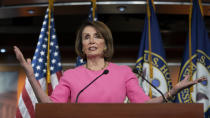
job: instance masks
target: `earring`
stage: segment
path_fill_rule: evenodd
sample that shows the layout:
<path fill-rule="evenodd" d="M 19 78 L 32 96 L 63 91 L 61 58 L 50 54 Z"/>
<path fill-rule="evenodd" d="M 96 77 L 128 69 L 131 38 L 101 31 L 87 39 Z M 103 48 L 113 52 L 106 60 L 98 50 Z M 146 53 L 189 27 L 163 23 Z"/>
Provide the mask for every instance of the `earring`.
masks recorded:
<path fill-rule="evenodd" d="M 83 48 L 82 51 L 83 52 L 81 52 L 83 56 L 85 56 L 85 52 Z"/>
<path fill-rule="evenodd" d="M 105 46 L 103 51 L 106 52 L 107 48 Z"/>

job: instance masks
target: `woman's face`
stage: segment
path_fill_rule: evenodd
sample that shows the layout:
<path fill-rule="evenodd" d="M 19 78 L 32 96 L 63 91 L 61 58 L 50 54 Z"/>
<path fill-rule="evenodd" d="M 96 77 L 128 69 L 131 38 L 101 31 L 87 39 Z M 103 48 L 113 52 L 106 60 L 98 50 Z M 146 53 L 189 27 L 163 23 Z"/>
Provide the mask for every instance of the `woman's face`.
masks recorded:
<path fill-rule="evenodd" d="M 82 34 L 82 49 L 83 53 L 87 56 L 87 58 L 95 57 L 98 56 L 103 57 L 103 52 L 105 47 L 106 47 L 104 38 L 103 37 L 101 34 L 102 33 L 97 32 L 94 27 L 90 26 L 86 26 L 83 31 Z"/>

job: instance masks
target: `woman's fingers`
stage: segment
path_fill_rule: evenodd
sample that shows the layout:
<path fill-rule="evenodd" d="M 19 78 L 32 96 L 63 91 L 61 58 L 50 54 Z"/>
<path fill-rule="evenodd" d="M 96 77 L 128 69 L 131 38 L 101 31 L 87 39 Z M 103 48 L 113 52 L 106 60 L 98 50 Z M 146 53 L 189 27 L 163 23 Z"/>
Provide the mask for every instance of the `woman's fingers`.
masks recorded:
<path fill-rule="evenodd" d="M 184 80 L 188 80 L 190 76 L 191 75 L 186 75 L 184 79 Z"/>
<path fill-rule="evenodd" d="M 193 81 L 193 83 L 197 83 L 207 80 L 207 78 L 205 77 L 201 77 Z M 189 81 L 189 79 L 190 75 L 186 75 L 184 79 L 185 81 Z"/>
<path fill-rule="evenodd" d="M 29 58 L 27 58 L 27 63 L 30 64 L 31 64 L 31 59 Z"/>
<path fill-rule="evenodd" d="M 193 85 L 207 80 L 208 79 L 204 77 L 200 77 L 202 78 L 199 78 L 193 81 L 189 81 L 189 83 L 188 81 L 189 85 Z"/>
<path fill-rule="evenodd" d="M 174 88 L 176 88 L 177 91 L 179 91 L 191 86 L 193 86 L 193 85 L 207 80 L 207 78 L 206 77 L 202 77 L 197 79 L 193 81 L 190 81 L 188 80 L 190 76 L 188 75 L 186 75 L 184 79 L 185 80 L 183 80 L 180 82 L 176 84 Z"/>
<path fill-rule="evenodd" d="M 14 46 L 14 51 L 16 55 L 16 57 L 18 60 L 18 61 L 22 63 L 23 62 L 25 62 L 24 56 L 23 55 L 19 48 L 16 46 Z"/>
<path fill-rule="evenodd" d="M 18 47 L 16 46 L 14 46 L 14 51 L 17 59 L 21 65 L 21 66 L 25 67 L 24 68 L 28 66 L 28 64 L 25 59 L 22 53 Z M 30 63 L 29 62 L 29 64 L 30 64 Z"/>
<path fill-rule="evenodd" d="M 207 78 L 206 77 L 202 77 L 198 79 L 197 78 L 197 83 L 199 83 L 207 80 Z"/>

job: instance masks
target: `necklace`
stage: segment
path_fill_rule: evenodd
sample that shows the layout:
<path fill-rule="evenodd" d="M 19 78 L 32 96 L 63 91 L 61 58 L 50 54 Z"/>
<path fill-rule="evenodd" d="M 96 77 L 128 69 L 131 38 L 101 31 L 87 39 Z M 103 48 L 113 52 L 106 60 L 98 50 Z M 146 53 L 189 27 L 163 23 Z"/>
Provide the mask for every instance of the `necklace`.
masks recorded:
<path fill-rule="evenodd" d="M 109 62 L 104 62 L 104 66 L 100 69 L 98 70 L 104 70 L 106 67 L 108 63 Z M 85 67 L 90 70 L 94 70 L 90 68 L 89 69 L 87 62 Z"/>

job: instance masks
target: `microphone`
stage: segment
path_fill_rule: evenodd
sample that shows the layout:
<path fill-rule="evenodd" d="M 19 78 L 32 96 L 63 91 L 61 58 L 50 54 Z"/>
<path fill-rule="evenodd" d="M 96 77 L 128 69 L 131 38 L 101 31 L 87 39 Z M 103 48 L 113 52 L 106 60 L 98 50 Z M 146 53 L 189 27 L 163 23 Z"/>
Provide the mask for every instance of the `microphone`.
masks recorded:
<path fill-rule="evenodd" d="M 77 95 L 75 104 L 76 103 L 78 102 L 79 95 L 88 87 L 100 77 L 105 74 L 108 74 L 109 72 L 109 70 L 105 69 L 107 70 L 104 70 L 102 74 L 101 74 L 92 81 L 86 86 L 81 90 L 80 90 L 78 94 Z"/>
<path fill-rule="evenodd" d="M 137 69 L 133 69 L 133 72 L 142 77 L 143 81 L 144 80 L 149 84 L 156 90 L 160 93 L 165 102 L 168 102 L 163 93 L 151 83 L 146 79 L 145 79 L 144 75 L 145 77 L 145 72 L 144 70 L 143 74 L 140 74 L 138 70 Z"/>

